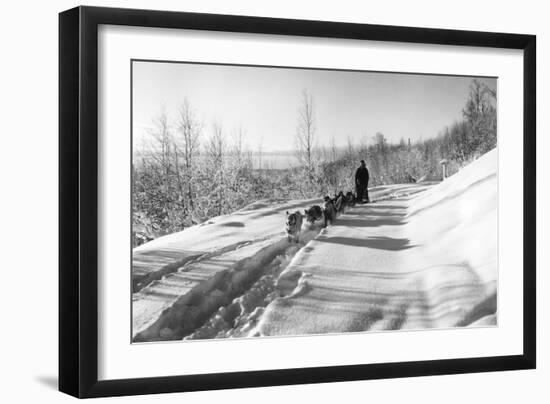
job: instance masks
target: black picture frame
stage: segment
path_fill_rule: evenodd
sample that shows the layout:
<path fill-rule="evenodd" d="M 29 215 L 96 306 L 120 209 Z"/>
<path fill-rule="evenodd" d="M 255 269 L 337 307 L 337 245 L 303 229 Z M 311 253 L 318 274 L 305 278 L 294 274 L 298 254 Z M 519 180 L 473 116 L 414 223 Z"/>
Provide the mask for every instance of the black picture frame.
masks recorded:
<path fill-rule="evenodd" d="M 59 390 L 77 397 L 96 397 L 314 383 L 525 369 L 533 369 L 536 365 L 536 92 L 536 36 L 530 35 L 417 28 L 318 21 L 110 8 L 78 7 L 59 14 Z M 317 37 L 516 49 L 523 50 L 524 70 L 523 108 L 524 176 L 523 199 L 524 208 L 523 259 L 523 351 L 521 355 L 325 367 L 304 368 L 98 381 L 98 121 L 98 28 L 100 24 L 201 30 Z"/>

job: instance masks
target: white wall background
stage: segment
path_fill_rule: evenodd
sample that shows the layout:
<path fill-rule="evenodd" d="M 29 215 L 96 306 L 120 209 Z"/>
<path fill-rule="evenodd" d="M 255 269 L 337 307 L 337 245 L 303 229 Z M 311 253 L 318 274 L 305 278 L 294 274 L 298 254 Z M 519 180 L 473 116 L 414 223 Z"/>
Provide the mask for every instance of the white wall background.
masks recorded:
<path fill-rule="evenodd" d="M 47 403 L 68 402 L 71 398 L 56 391 L 57 377 L 57 44 L 58 36 L 57 13 L 79 4 L 73 1 L 41 2 L 33 0 L 24 2 L 7 2 L 3 4 L 0 32 L 2 56 L 0 67 L 0 243 L 2 278 L 0 290 L 0 397 L 3 402 L 36 402 Z M 88 5 L 143 8 L 281 17 L 443 28 L 526 33 L 536 34 L 538 43 L 538 97 L 538 251 L 538 370 L 343 383 L 117 398 L 109 401 L 138 403 L 169 402 L 207 403 L 215 401 L 256 403 L 260 402 L 277 403 L 303 400 L 327 403 L 349 401 L 396 403 L 421 401 L 425 403 L 504 402 L 547 402 L 549 394 L 546 385 L 550 379 L 550 353 L 547 343 L 550 339 L 550 277 L 545 270 L 550 263 L 550 233 L 547 228 L 549 216 L 543 207 L 550 205 L 550 192 L 545 175 L 550 174 L 550 160 L 542 153 L 550 148 L 549 132 L 550 86 L 550 28 L 545 2 L 526 0 L 515 2 L 465 0 L 450 2 L 420 0 L 383 2 L 282 0 L 266 2 L 250 0 L 186 0 L 128 1 L 113 0 L 109 1 L 89 1 Z"/>

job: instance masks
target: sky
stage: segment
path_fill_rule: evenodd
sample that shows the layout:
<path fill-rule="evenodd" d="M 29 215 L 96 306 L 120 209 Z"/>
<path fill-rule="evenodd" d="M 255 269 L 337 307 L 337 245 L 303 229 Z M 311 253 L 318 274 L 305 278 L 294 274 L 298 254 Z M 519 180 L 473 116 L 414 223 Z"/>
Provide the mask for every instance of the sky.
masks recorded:
<path fill-rule="evenodd" d="M 219 123 L 229 137 L 242 127 L 245 145 L 254 151 L 261 143 L 263 152 L 289 151 L 294 148 L 298 115 L 303 90 L 307 90 L 313 98 L 316 128 L 315 137 L 318 146 L 328 146 L 334 137 L 337 146 L 345 146 L 349 137 L 355 142 L 367 142 L 379 131 L 391 142 L 398 142 L 401 138 L 415 140 L 434 137 L 446 126 L 461 118 L 462 109 L 467 99 L 471 77 L 370 72 L 364 72 L 216 65 L 163 62 L 133 61 L 133 130 L 134 142 L 139 142 L 146 137 L 154 119 L 164 110 L 169 118 L 175 118 L 177 109 L 186 98 L 203 124 L 204 136 L 209 135 L 215 122 Z M 477 78 L 496 91 L 497 82 L 496 78 Z"/>

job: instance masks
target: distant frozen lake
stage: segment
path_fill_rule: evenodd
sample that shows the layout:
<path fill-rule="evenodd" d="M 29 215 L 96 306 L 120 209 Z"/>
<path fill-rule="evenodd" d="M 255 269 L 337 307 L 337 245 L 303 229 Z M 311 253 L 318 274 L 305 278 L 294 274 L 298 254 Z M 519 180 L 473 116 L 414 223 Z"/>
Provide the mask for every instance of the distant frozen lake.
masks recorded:
<path fill-rule="evenodd" d="M 300 165 L 298 161 L 294 152 L 264 152 L 261 157 L 261 162 L 262 168 L 267 169 L 286 169 Z M 258 168 L 259 166 L 260 157 L 258 153 L 253 153 L 254 168 Z"/>

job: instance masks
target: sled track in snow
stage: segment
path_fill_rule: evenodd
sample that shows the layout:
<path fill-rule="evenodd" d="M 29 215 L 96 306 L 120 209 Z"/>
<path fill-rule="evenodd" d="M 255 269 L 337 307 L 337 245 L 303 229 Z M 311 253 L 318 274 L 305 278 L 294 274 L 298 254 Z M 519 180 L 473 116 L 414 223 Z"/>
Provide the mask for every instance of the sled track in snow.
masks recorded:
<path fill-rule="evenodd" d="M 133 296 L 133 326 L 132 333 L 134 342 L 147 342 L 165 340 L 220 338 L 255 336 L 255 326 L 263 313 L 265 307 L 277 299 L 290 299 L 306 292 L 308 287 L 307 275 L 293 271 L 290 277 L 283 273 L 296 254 L 321 233 L 322 227 L 304 224 L 300 244 L 289 243 L 281 232 L 250 240 L 241 241 L 213 251 L 188 256 L 183 264 L 170 266 L 149 276 L 148 282 L 142 281 L 141 287 Z M 373 202 L 386 199 L 394 199 L 394 195 L 374 195 Z"/>
<path fill-rule="evenodd" d="M 194 257 L 168 273 L 164 273 L 133 295 L 133 342 L 147 342 L 165 340 L 180 340 L 187 336 L 191 339 L 198 338 L 212 338 L 220 334 L 216 329 L 234 330 L 231 334 L 238 334 L 237 320 L 249 322 L 261 314 L 261 310 L 257 310 L 274 298 L 276 275 L 282 271 L 298 251 L 319 234 L 321 227 L 316 226 L 302 231 L 300 244 L 289 243 L 282 233 L 273 234 L 257 239 L 240 242 L 209 253 Z"/>
<path fill-rule="evenodd" d="M 477 170 L 464 168 L 463 175 L 451 178 L 439 185 L 427 183 L 383 186 L 370 190 L 373 205 L 357 205 L 324 230 L 318 227 L 307 230 L 306 224 L 299 244 L 289 243 L 281 230 L 282 218 L 286 210 L 318 204 L 317 200 L 278 204 L 252 204 L 250 209 L 214 219 L 190 232 L 177 233 L 135 252 L 144 264 L 133 273 L 141 278 L 140 290 L 133 294 L 133 319 L 132 336 L 133 342 L 298 335 L 472 326 L 492 326 L 497 324 L 497 293 L 494 233 L 497 213 L 493 206 L 496 177 L 486 174 L 497 167 L 489 157 L 477 163 Z M 484 242 L 480 243 L 470 235 L 482 234 Z M 418 195 L 432 187 L 433 191 Z"/>
<path fill-rule="evenodd" d="M 254 240 L 246 240 L 237 242 L 212 251 L 204 252 L 186 252 L 181 258 L 167 264 L 145 275 L 141 275 L 133 276 L 133 293 L 138 292 L 145 287 L 171 273 L 176 272 L 184 272 L 186 268 L 203 260 L 215 257 L 238 249 L 249 244 L 269 239 L 279 235 L 277 234 L 272 234 L 265 237 Z M 140 257 L 143 261 L 143 255 L 147 255 L 143 253 Z M 153 254 L 157 251 L 154 251 L 148 254 Z"/>

